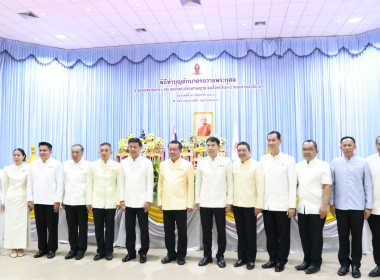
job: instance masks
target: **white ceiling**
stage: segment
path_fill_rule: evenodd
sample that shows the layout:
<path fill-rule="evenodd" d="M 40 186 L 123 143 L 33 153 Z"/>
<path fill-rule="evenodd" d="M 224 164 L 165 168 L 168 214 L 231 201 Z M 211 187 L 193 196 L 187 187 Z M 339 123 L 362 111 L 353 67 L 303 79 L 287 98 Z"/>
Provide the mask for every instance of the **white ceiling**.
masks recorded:
<path fill-rule="evenodd" d="M 380 27 L 380 0 L 201 0 L 201 6 L 182 7 L 180 0 L 0 0 L 0 37 L 27 42 L 70 49 L 140 44 L 209 40 L 318 36 L 350 35 L 363 33 Z M 24 19 L 16 13 L 31 11 L 38 15 L 38 19 Z M 194 24 L 204 24 L 205 28 L 200 30 L 194 29 Z M 255 21 L 266 21 L 266 26 L 255 26 Z M 136 33 L 135 28 L 145 28 L 147 33 Z M 361 18 L 361 22 L 353 23 L 348 22 L 352 18 Z M 66 39 L 57 39 L 55 35 L 65 35 Z"/>

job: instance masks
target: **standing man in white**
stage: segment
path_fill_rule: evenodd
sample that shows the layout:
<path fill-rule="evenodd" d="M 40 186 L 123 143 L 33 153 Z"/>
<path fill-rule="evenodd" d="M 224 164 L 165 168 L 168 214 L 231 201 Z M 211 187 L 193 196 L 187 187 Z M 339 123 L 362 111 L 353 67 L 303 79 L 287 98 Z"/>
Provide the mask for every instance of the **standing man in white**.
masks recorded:
<path fill-rule="evenodd" d="M 368 219 L 368 221 L 372 234 L 373 255 L 376 266 L 369 274 L 370 277 L 376 277 L 380 276 L 380 135 L 376 139 L 376 143 L 377 153 L 374 154 L 368 157 L 367 160 L 370 170 L 372 179 L 373 193 L 372 210 L 371 214 Z"/>
<path fill-rule="evenodd" d="M 208 156 L 199 160 L 198 162 L 195 187 L 195 197 L 197 209 L 200 210 L 200 214 L 203 236 L 204 257 L 198 265 L 204 266 L 212 262 L 212 239 L 213 217 L 215 218 L 218 236 L 217 240 L 218 246 L 218 251 L 216 255 L 217 261 L 217 265 L 223 269 L 226 265 L 224 258 L 224 254 L 226 247 L 226 222 L 225 218 L 226 212 L 231 211 L 233 200 L 233 187 L 232 164 L 230 159 L 218 155 L 220 144 L 220 140 L 215 137 L 209 137 L 206 142 Z"/>
<path fill-rule="evenodd" d="M 33 257 L 38 258 L 47 254 L 47 258 L 51 259 L 55 257 L 55 253 L 58 248 L 58 222 L 59 218 L 58 213 L 60 205 L 62 201 L 63 191 L 62 166 L 61 162 L 51 158 L 52 150 L 52 145 L 47 142 L 39 142 L 39 153 L 40 159 L 36 160 L 31 163 L 30 173 L 28 177 L 27 190 L 27 198 L 29 209 L 30 211 L 34 210 L 37 230 L 39 251 Z"/>
<path fill-rule="evenodd" d="M 147 253 L 149 249 L 148 211 L 153 201 L 153 190 L 154 178 L 152 162 L 148 159 L 144 158 L 140 155 L 142 147 L 142 141 L 138 138 L 132 138 L 128 140 L 130 156 L 121 162 L 121 166 L 118 183 L 119 183 L 119 187 L 120 207 L 125 213 L 126 242 L 126 246 L 128 253 L 122 260 L 124 263 L 136 258 L 136 251 L 135 247 L 136 239 L 136 233 L 135 229 L 136 225 L 136 217 L 137 217 L 140 229 L 141 243 L 141 247 L 139 251 L 140 259 L 140 263 L 145 263 L 147 260 Z"/>
<path fill-rule="evenodd" d="M 92 258 L 96 261 L 105 257 L 109 261 L 113 259 L 113 246 L 114 236 L 115 214 L 120 202 L 118 188 L 118 180 L 120 168 L 120 164 L 110 159 L 112 152 L 111 144 L 107 143 L 101 143 L 99 150 L 100 159 L 90 164 L 86 182 L 86 206 L 88 211 L 93 211 L 95 230 L 95 234 L 97 245 L 97 254 Z"/>
<path fill-rule="evenodd" d="M 305 160 L 299 162 L 296 166 L 298 182 L 297 195 L 298 193 L 298 204 L 297 209 L 299 230 L 304 256 L 303 263 L 294 267 L 298 270 L 303 270 L 307 274 L 312 274 L 319 271 L 322 261 L 323 237 L 323 230 L 328 210 L 328 204 L 330 199 L 332 188 L 332 181 L 331 172 L 329 164 L 316 158 L 318 151 L 316 142 L 313 140 L 306 140 L 303 144 L 302 149 L 302 153 Z"/>
<path fill-rule="evenodd" d="M 28 204 L 26 199 L 27 185 L 27 180 L 29 172 L 29 164 L 25 164 L 26 155 L 23 149 L 18 148 L 13 151 L 13 156 L 14 164 L 5 167 L 2 183 L 2 203 L 0 208 L 4 213 L 5 222 L 4 225 L 4 248 L 11 249 L 11 257 L 15 258 L 16 256 L 22 257 L 24 254 L 24 249 L 29 245 L 29 223 Z"/>
<path fill-rule="evenodd" d="M 71 147 L 71 155 L 72 159 L 63 163 L 63 174 L 64 194 L 62 207 L 65 209 L 68 229 L 70 247 L 70 251 L 65 257 L 65 259 L 70 259 L 75 257 L 76 261 L 83 258 L 87 248 L 88 215 L 86 205 L 86 181 L 89 164 L 90 163 L 83 159 L 83 154 L 84 150 L 83 146 L 79 144 L 76 144 Z"/>
<path fill-rule="evenodd" d="M 296 166 L 294 158 L 280 151 L 280 146 L 282 142 L 281 135 L 278 131 L 273 131 L 267 134 L 267 143 L 271 153 L 263 156 L 260 160 L 264 168 L 265 178 L 264 205 L 263 209 L 264 227 L 267 239 L 267 250 L 270 258 L 268 262 L 262 265 L 262 268 L 270 268 L 275 267 L 275 271 L 279 272 L 283 271 L 287 262 L 290 248 L 290 219 L 295 215 L 296 201 L 296 189 L 297 179 Z"/>

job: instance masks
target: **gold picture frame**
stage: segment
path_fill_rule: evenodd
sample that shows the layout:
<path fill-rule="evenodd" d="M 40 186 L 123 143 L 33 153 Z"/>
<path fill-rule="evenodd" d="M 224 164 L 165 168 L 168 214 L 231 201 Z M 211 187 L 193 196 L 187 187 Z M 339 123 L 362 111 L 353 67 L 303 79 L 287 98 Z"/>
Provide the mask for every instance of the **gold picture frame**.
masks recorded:
<path fill-rule="evenodd" d="M 213 134 L 213 112 L 195 112 L 194 115 L 194 134 L 199 138 L 207 138 Z"/>

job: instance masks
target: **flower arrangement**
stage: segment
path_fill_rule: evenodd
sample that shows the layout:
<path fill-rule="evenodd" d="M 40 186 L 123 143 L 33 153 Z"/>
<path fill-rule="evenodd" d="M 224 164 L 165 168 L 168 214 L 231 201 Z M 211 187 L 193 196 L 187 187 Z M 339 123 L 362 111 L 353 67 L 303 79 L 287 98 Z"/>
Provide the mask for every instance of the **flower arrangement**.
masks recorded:
<path fill-rule="evenodd" d="M 146 140 L 149 141 L 153 141 L 155 139 L 155 135 L 153 133 L 149 133 L 146 137 Z"/>
<path fill-rule="evenodd" d="M 126 139 L 127 141 L 132 138 L 134 138 L 136 137 L 132 134 L 128 134 L 126 137 Z"/>
<path fill-rule="evenodd" d="M 203 153 L 207 151 L 207 149 L 205 147 L 201 146 L 197 148 L 194 150 L 198 153 Z"/>
<path fill-rule="evenodd" d="M 139 138 L 143 144 L 147 143 L 146 139 L 142 138 Z"/>
<path fill-rule="evenodd" d="M 188 137 L 188 140 L 193 143 L 195 143 L 197 139 L 197 137 L 195 133 L 191 133 Z"/>
<path fill-rule="evenodd" d="M 189 150 L 191 146 L 190 147 L 190 143 L 186 142 L 182 142 L 184 143 L 181 143 L 183 148 L 183 150 Z"/>
<path fill-rule="evenodd" d="M 227 143 L 226 139 L 225 139 L 221 137 L 219 139 L 220 141 L 222 146 L 224 146 L 226 143 L 227 145 Z"/>
<path fill-rule="evenodd" d="M 150 151 L 154 149 L 155 147 L 155 143 L 153 142 L 150 142 L 146 143 L 146 149 Z"/>
<path fill-rule="evenodd" d="M 163 144 L 164 143 L 162 138 L 160 137 L 156 137 L 154 141 L 155 147 L 157 148 L 161 148 L 161 147 Z"/>
<path fill-rule="evenodd" d="M 118 144 L 119 146 L 119 150 L 122 151 L 126 151 L 128 148 L 128 141 L 125 139 L 120 139 Z"/>
<path fill-rule="evenodd" d="M 206 144 L 206 140 L 208 140 L 204 138 L 200 138 L 198 139 L 197 140 L 197 144 L 200 146 L 204 146 Z"/>

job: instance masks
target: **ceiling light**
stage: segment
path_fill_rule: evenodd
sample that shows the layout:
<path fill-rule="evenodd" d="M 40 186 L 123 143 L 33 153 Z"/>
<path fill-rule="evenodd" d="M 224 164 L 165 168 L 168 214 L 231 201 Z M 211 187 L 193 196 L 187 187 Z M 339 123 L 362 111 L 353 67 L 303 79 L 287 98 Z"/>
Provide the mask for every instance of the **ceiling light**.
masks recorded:
<path fill-rule="evenodd" d="M 198 29 L 198 30 L 206 28 L 205 27 L 205 25 L 203 24 L 194 24 L 193 27 L 194 29 Z"/>
<path fill-rule="evenodd" d="M 137 3 L 136 6 L 136 7 L 140 7 L 141 5 Z"/>
<path fill-rule="evenodd" d="M 87 8 L 86 11 L 89 12 L 92 10 L 89 8 Z"/>
<path fill-rule="evenodd" d="M 347 21 L 350 23 L 357 23 L 361 21 L 361 18 L 352 18 Z"/>
<path fill-rule="evenodd" d="M 247 26 L 247 23 L 244 23 L 241 25 L 246 26 Z"/>
<path fill-rule="evenodd" d="M 112 31 L 111 34 L 114 34 L 116 32 Z"/>
<path fill-rule="evenodd" d="M 155 31 L 159 30 L 156 28 L 151 29 L 154 31 Z"/>
<path fill-rule="evenodd" d="M 337 23 L 340 23 L 341 21 L 342 20 L 337 20 Z"/>
<path fill-rule="evenodd" d="M 294 22 L 292 21 L 288 22 L 291 24 L 294 24 Z"/>
<path fill-rule="evenodd" d="M 201 5 L 200 0 L 180 0 L 181 4 L 186 7 L 187 6 L 199 6 Z"/>
<path fill-rule="evenodd" d="M 134 30 L 138 33 L 143 33 L 148 31 L 144 28 L 138 28 Z"/>
<path fill-rule="evenodd" d="M 45 13 L 42 13 L 39 15 L 44 16 L 45 16 Z"/>
<path fill-rule="evenodd" d="M 257 21 L 256 23 L 255 21 L 255 26 L 265 26 L 266 25 L 266 21 Z"/>
<path fill-rule="evenodd" d="M 66 36 L 62 34 L 59 34 L 54 36 L 58 39 L 65 39 L 66 37 Z"/>

